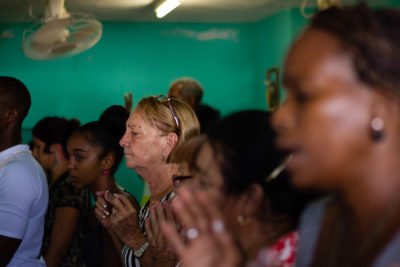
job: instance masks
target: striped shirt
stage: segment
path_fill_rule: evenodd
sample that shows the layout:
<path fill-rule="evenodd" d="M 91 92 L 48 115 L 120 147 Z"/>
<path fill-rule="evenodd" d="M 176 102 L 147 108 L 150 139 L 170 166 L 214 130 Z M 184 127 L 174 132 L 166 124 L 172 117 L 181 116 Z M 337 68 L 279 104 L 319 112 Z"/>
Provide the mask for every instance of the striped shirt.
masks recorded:
<path fill-rule="evenodd" d="M 124 267 L 140 267 L 141 265 L 139 259 L 134 257 L 132 249 L 125 245 L 122 250 L 121 255 L 122 262 Z M 145 221 L 149 215 L 151 206 L 150 205 L 150 201 L 147 201 L 146 203 L 141 209 L 139 213 L 138 222 L 141 229 L 144 234 L 145 235 L 146 235 L 144 227 Z M 160 199 L 160 202 L 168 201 L 174 198 L 175 196 L 175 192 L 171 191 Z"/>

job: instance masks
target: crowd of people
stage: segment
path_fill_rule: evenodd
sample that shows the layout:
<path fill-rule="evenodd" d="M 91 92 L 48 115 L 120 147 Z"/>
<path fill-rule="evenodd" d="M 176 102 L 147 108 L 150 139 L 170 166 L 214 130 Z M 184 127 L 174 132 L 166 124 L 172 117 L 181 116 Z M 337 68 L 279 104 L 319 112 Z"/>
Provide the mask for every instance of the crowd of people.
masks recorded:
<path fill-rule="evenodd" d="M 0 76 L 0 266 L 35 266 L 214 267 L 329 267 L 366 266 L 381 267 L 400 266 L 400 176 L 400 100 L 400 30 L 400 11 L 392 9 L 372 9 L 363 4 L 341 8 L 333 7 L 315 14 L 308 27 L 295 41 L 289 50 L 285 61 L 283 81 L 286 89 L 286 99 L 275 113 L 259 110 L 242 110 L 220 118 L 219 111 L 202 103 L 203 89 L 197 81 L 185 77 L 172 83 L 166 96 L 148 96 L 140 100 L 131 111 L 132 99 L 124 106 L 113 105 L 101 113 L 98 120 L 81 125 L 78 120 L 51 116 L 42 119 L 32 128 L 32 147 L 22 144 L 21 129 L 31 104 L 30 94 L 24 83 L 13 77 Z M 134 170 L 148 186 L 151 196 L 141 207 L 134 196 L 116 182 L 115 174 L 124 157 L 127 167 Z"/>

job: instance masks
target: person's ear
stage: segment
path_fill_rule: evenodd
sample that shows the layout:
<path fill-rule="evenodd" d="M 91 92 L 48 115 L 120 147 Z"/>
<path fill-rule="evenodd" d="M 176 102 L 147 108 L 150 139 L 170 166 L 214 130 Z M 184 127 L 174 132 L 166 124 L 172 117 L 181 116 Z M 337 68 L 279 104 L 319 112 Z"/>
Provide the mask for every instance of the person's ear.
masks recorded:
<path fill-rule="evenodd" d="M 4 113 L 4 117 L 5 121 L 10 123 L 11 122 L 15 121 L 18 116 L 18 111 L 14 108 L 9 108 L 11 109 L 7 109 Z"/>
<path fill-rule="evenodd" d="M 264 198 L 265 197 L 264 192 L 261 186 L 257 184 L 252 184 L 245 192 L 241 194 L 238 200 L 236 212 L 238 217 L 238 221 L 243 220 L 249 220 L 259 215 L 261 209 L 263 208 Z"/>
<path fill-rule="evenodd" d="M 396 117 L 399 111 L 398 104 L 397 102 L 396 105 L 393 105 L 393 101 L 388 101 L 387 97 L 380 94 L 376 93 L 372 99 L 368 124 L 368 129 L 371 140 L 375 143 L 378 143 L 384 139 L 386 135 L 390 130 L 392 120 L 397 122 L 398 118 L 391 118 L 394 114 Z"/>
<path fill-rule="evenodd" d="M 103 171 L 104 170 L 108 170 L 112 168 L 112 167 L 115 163 L 115 157 L 112 153 L 108 153 L 102 160 L 101 163 Z"/>
<path fill-rule="evenodd" d="M 178 142 L 178 137 L 176 133 L 168 133 L 165 137 L 164 145 L 163 150 L 163 158 L 167 158 L 168 156 L 176 146 Z"/>

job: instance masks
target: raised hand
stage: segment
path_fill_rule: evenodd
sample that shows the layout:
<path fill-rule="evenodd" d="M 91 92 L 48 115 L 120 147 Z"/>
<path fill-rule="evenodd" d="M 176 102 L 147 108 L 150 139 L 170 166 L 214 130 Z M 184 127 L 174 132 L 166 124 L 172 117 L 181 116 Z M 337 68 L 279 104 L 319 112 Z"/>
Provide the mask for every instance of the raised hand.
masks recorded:
<path fill-rule="evenodd" d="M 95 213 L 96 217 L 105 229 L 110 230 L 111 228 L 111 221 L 109 217 L 111 213 L 111 207 L 107 202 L 104 197 L 105 193 L 105 191 L 97 191 L 96 194 Z"/>
<path fill-rule="evenodd" d="M 169 223 L 165 223 L 161 225 L 162 232 L 169 241 L 179 257 L 183 266 L 188 267 L 232 267 L 241 266 L 243 259 L 241 252 L 231 236 L 226 230 L 224 225 L 222 216 L 215 206 L 215 203 L 211 203 L 203 194 L 190 192 L 185 189 L 181 189 L 178 194 L 177 198 L 174 200 L 173 209 L 179 220 L 185 226 L 186 238 L 186 243 L 174 226 Z"/>
<path fill-rule="evenodd" d="M 133 102 L 132 92 L 131 92 L 124 94 L 124 106 L 126 110 L 130 113 L 132 108 Z"/>
<path fill-rule="evenodd" d="M 138 212 L 137 210 L 130 201 L 128 197 L 123 194 L 117 193 L 112 194 L 107 191 L 104 194 L 104 199 L 106 200 L 107 204 L 111 206 L 111 211 L 107 218 L 111 225 L 110 227 L 119 238 L 127 245 L 134 248 L 138 241 L 141 243 L 143 239 L 143 235 L 138 223 Z"/>
<path fill-rule="evenodd" d="M 148 241 L 152 247 L 153 252 L 157 256 L 154 262 L 154 266 L 177 266 L 178 258 L 175 252 L 171 247 L 166 239 L 162 234 L 160 225 L 168 222 L 170 226 L 179 231 L 179 227 L 173 214 L 171 206 L 169 202 L 157 202 L 151 209 L 148 217 L 145 222 L 146 236 Z"/>

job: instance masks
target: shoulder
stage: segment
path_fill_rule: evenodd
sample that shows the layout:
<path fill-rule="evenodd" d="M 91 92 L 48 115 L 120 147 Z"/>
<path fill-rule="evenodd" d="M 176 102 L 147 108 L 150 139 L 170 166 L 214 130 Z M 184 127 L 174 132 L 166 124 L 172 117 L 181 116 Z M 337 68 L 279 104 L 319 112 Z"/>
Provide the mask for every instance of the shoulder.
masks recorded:
<path fill-rule="evenodd" d="M 4 190 L 7 188 L 17 188 L 21 190 L 26 190 L 25 194 L 26 193 L 30 192 L 34 194 L 40 194 L 40 192 L 47 189 L 47 180 L 45 174 L 43 170 L 32 156 L 28 154 L 24 155 L 21 155 L 10 161 L 6 165 L 1 168 L 0 173 L 0 183 Z"/>
<path fill-rule="evenodd" d="M 330 196 L 322 199 L 320 199 L 309 204 L 305 209 L 302 215 L 301 221 L 301 225 L 303 222 L 307 223 L 311 221 L 317 221 L 322 218 L 324 212 L 327 205 L 331 200 Z"/>
<path fill-rule="evenodd" d="M 380 254 L 377 258 L 372 266 L 375 267 L 400 266 L 400 255 L 399 251 L 400 243 L 400 229 L 398 229 L 398 231 L 390 242 Z"/>
<path fill-rule="evenodd" d="M 57 181 L 54 185 L 54 191 L 61 194 L 65 196 L 73 195 L 80 195 L 82 190 L 79 189 L 73 186 L 73 185 L 69 179 L 67 174 L 64 174 L 60 176 Z"/>
<path fill-rule="evenodd" d="M 216 109 L 215 108 L 210 106 L 206 104 L 200 104 L 196 110 L 196 112 L 198 115 L 207 116 L 219 117 L 220 116 L 220 112 Z"/>
<path fill-rule="evenodd" d="M 79 189 L 73 186 L 65 173 L 59 179 L 52 189 L 51 192 L 55 207 L 73 207 L 79 209 L 79 210 L 86 209 L 86 204 L 88 197 L 88 193 L 86 189 Z"/>
<path fill-rule="evenodd" d="M 314 252 L 315 247 L 318 237 L 327 205 L 332 200 L 331 197 L 327 197 L 320 200 L 313 202 L 307 206 L 303 213 L 301 217 L 299 233 L 299 246 L 297 255 L 296 266 L 301 267 L 309 266 L 311 262 Z"/>

